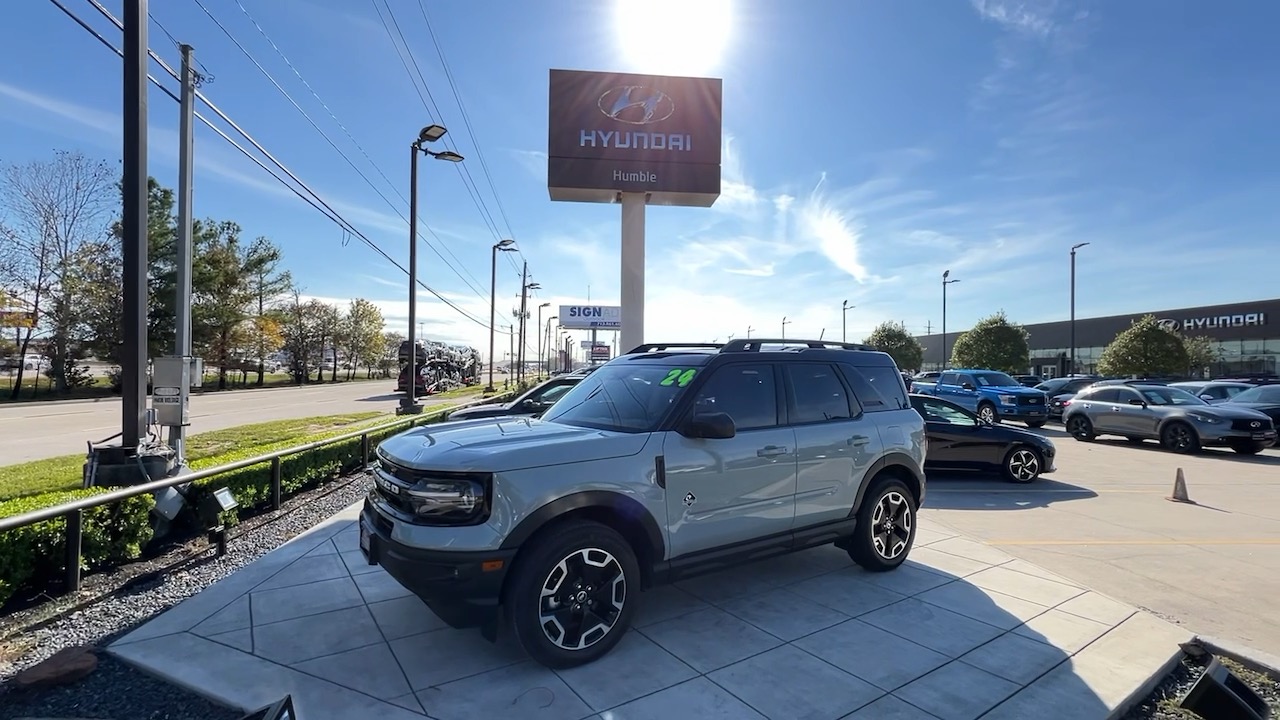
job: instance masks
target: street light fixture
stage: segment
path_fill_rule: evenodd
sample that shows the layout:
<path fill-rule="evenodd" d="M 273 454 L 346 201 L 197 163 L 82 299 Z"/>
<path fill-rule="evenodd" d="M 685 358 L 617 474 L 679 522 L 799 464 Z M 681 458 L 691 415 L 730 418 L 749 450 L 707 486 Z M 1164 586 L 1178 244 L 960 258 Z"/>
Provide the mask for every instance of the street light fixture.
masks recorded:
<path fill-rule="evenodd" d="M 845 320 L 847 317 L 847 312 L 857 306 L 849 305 L 848 300 L 844 300 L 842 304 L 842 342 L 847 343 L 847 324 Z"/>
<path fill-rule="evenodd" d="M 498 252 L 516 252 L 515 242 L 511 239 L 503 239 L 492 246 L 491 257 L 491 308 L 489 328 L 490 332 L 489 353 L 489 375 L 488 384 L 483 391 L 491 393 L 495 391 L 493 379 L 494 369 L 495 339 L 496 284 L 496 259 Z"/>
<path fill-rule="evenodd" d="M 946 369 L 948 363 L 947 352 L 946 308 L 947 304 L 946 299 L 947 293 L 946 289 L 947 285 L 959 282 L 959 280 L 949 280 L 950 271 L 946 270 L 942 275 L 942 360 L 941 369 Z"/>
<path fill-rule="evenodd" d="M 1073 245 L 1070 250 L 1070 351 L 1069 360 L 1070 366 L 1067 370 L 1067 375 L 1075 375 L 1077 364 L 1076 352 L 1075 315 L 1076 258 L 1077 250 L 1090 244 L 1089 241 Z"/>
<path fill-rule="evenodd" d="M 437 123 L 421 128 L 417 138 L 411 145 L 410 211 L 409 222 L 409 294 L 408 341 L 410 354 L 407 389 L 396 414 L 420 414 L 423 406 L 416 401 L 417 381 L 420 373 L 417 358 L 416 307 L 417 285 L 417 213 L 418 157 L 421 152 L 439 160 L 459 162 L 464 159 L 460 154 L 450 151 L 435 152 L 423 147 L 424 143 L 437 142 L 447 133 L 447 129 Z"/>
<path fill-rule="evenodd" d="M 785 340 L 785 329 L 788 324 L 791 324 L 792 321 L 789 321 L 786 316 L 784 316 L 781 323 L 782 329 L 781 339 Z"/>

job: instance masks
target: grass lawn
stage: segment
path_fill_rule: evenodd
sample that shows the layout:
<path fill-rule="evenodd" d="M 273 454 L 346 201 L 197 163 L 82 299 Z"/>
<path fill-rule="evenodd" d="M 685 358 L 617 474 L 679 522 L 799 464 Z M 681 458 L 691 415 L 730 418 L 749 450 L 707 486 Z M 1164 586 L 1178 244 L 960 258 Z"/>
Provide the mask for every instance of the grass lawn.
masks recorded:
<path fill-rule="evenodd" d="M 221 462 L 220 457 L 232 452 L 241 453 L 247 449 L 299 444 L 357 429 L 363 425 L 373 425 L 390 422 L 395 415 L 381 412 L 354 413 L 273 421 L 195 434 L 189 437 L 187 455 L 192 466 L 196 468 L 215 466 Z M 82 454 L 56 457 L 14 465 L 0 466 L 0 501 L 58 490 L 76 489 L 82 486 L 82 467 L 86 457 Z"/>
<path fill-rule="evenodd" d="M 16 379 L 16 375 L 0 375 L 0 404 L 14 402 L 38 402 L 52 400 L 83 399 L 93 399 L 117 397 L 112 391 L 109 377 L 95 376 L 93 385 L 71 390 L 64 394 L 53 394 L 51 387 L 51 380 L 41 375 L 37 377 L 30 371 L 23 379 L 21 396 L 16 400 L 10 400 L 9 396 Z M 296 385 L 288 373 L 269 373 L 264 375 L 264 387 L 282 387 Z M 256 388 L 256 373 L 249 373 L 247 384 L 240 383 L 240 373 L 228 373 L 228 386 L 226 391 Z M 204 379 L 203 387 L 191 389 L 194 396 L 218 392 L 216 375 L 207 375 Z M 390 381 L 386 378 L 366 378 L 364 372 L 358 372 L 351 381 Z M 349 382 L 340 370 L 338 383 Z M 38 380 L 39 385 L 33 398 L 32 389 Z M 328 377 L 327 372 L 325 384 L 329 384 Z"/>

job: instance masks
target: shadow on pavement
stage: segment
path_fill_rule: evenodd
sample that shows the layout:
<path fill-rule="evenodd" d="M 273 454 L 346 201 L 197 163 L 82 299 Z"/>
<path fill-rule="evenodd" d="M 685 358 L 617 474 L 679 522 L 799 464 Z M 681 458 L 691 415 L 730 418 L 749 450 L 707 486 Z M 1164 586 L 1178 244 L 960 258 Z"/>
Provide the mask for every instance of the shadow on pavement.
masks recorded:
<path fill-rule="evenodd" d="M 1197 453 L 1185 457 L 1192 457 L 1209 458 L 1247 464 L 1255 464 L 1280 466 L 1280 454 L 1275 454 L 1274 448 L 1262 452 L 1256 455 L 1244 455 L 1225 448 L 1212 447 L 1202 449 Z M 1180 454 L 1164 449 L 1155 441 L 1130 442 L 1124 439 L 1109 437 L 1101 437 L 1094 440 L 1092 444 L 1114 447 L 1127 447 L 1135 450 L 1159 453 L 1177 458 Z"/>
<path fill-rule="evenodd" d="M 961 510 L 1017 510 L 1048 507 L 1056 503 L 1095 498 L 1098 494 L 1093 490 L 1072 484 L 1042 477 L 1029 484 L 1016 484 L 988 478 L 976 479 L 965 474 L 936 472 L 928 473 L 929 488 L 925 501 L 925 508 Z"/>
<path fill-rule="evenodd" d="M 1112 708 L 1076 673 L 1089 662 L 1091 678 L 1109 658 L 1107 632 L 1132 616 L 1134 611 L 966 538 L 921 526 L 908 561 L 894 571 L 874 574 L 856 567 L 844 551 L 825 546 L 696 578 L 637 594 L 633 627 L 611 653 L 593 664 L 552 673 L 534 664 L 505 636 L 494 646 L 476 632 L 451 630 L 380 570 L 346 558 L 358 553 L 354 522 L 344 522 L 312 552 L 243 580 L 228 580 L 179 606 L 168 622 L 187 631 L 123 639 L 111 650 L 130 662 L 233 705 L 253 706 L 243 679 L 252 674 L 258 695 L 280 694 L 290 686 L 301 718 L 338 718 L 358 705 L 369 717 L 446 717 L 461 720 L 500 717 L 692 717 L 716 712 L 725 717 L 841 717 L 853 720 L 932 716 L 1014 720 L 1040 716 L 1052 704 L 1054 718 L 1069 720 L 1106 717 Z M 271 611 L 239 614 L 239 631 L 255 640 L 234 648 L 206 637 L 224 638 L 229 621 L 218 609 L 238 604 Z M 365 638 L 334 647 L 335 634 L 323 629 L 337 623 Z M 347 598 L 342 609 L 318 613 L 316 603 L 331 595 Z"/>
<path fill-rule="evenodd" d="M 386 402 L 400 399 L 405 394 L 396 392 L 397 393 L 389 393 L 381 395 L 363 397 L 356 400 L 359 402 Z"/>

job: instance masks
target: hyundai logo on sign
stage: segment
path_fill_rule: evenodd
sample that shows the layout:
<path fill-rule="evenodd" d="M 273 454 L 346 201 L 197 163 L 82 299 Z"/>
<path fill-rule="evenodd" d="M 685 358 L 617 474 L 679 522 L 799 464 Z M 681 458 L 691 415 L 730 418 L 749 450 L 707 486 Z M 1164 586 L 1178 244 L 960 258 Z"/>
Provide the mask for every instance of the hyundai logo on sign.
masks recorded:
<path fill-rule="evenodd" d="M 620 122 L 635 125 L 645 125 L 660 122 L 670 117 L 675 112 L 675 105 L 671 97 L 658 90 L 638 85 L 631 85 L 612 88 L 601 95 L 597 103 L 599 108 L 607 117 Z"/>

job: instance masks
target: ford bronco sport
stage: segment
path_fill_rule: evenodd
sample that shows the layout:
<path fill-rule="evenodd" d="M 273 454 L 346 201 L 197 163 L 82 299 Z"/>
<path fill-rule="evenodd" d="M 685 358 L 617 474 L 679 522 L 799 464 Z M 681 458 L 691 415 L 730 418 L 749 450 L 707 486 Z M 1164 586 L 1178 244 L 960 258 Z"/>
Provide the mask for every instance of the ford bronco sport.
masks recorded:
<path fill-rule="evenodd" d="M 503 625 L 534 660 L 559 669 L 591 662 L 609 652 L 628 629 L 643 589 L 740 564 L 833 542 L 869 571 L 890 571 L 906 560 L 915 536 L 917 511 L 924 497 L 926 440 L 923 419 L 911 407 L 901 376 L 890 356 L 863 346 L 815 341 L 753 339 L 701 345 L 645 345 L 602 366 L 562 397 L 543 417 L 466 420 L 416 428 L 381 442 L 360 521 L 360 546 L 369 563 L 380 565 L 452 627 L 478 627 L 492 641 Z"/>

